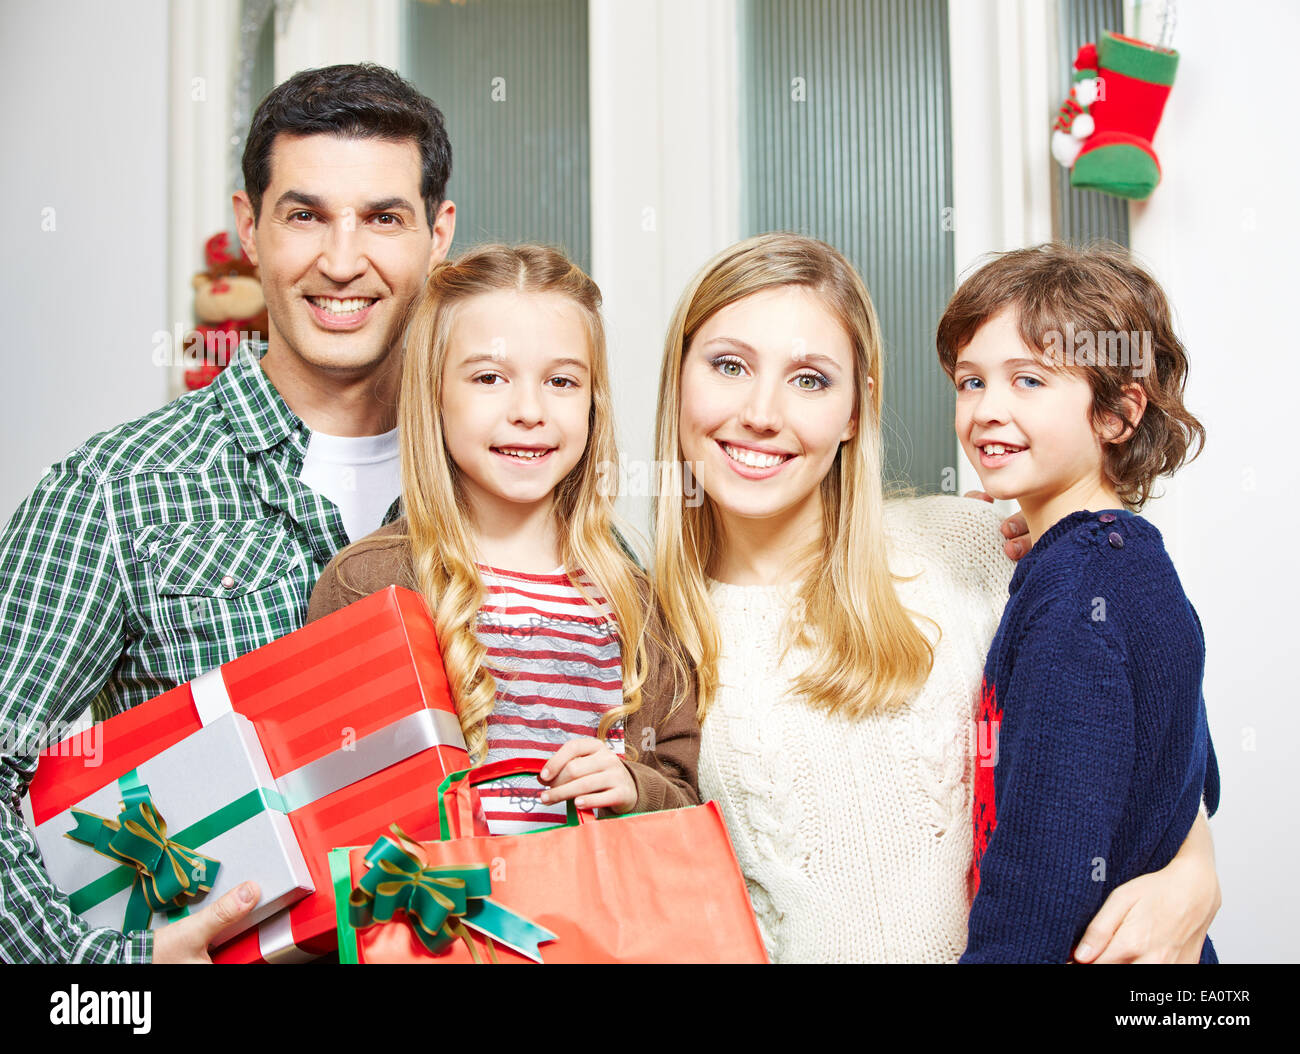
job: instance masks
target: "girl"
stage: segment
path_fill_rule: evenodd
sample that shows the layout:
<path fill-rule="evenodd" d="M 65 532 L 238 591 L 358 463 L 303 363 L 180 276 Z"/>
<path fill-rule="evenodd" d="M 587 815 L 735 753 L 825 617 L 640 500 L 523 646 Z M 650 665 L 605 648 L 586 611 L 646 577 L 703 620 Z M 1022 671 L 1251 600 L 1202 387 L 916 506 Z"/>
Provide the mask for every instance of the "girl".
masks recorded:
<path fill-rule="evenodd" d="M 696 668 L 701 721 L 700 790 L 723 810 L 773 961 L 957 961 L 965 946 L 971 858 L 971 779 L 976 763 L 992 751 L 972 723 L 983 659 L 998 622 L 1011 570 L 996 538 L 997 516 L 983 504 L 951 497 L 885 503 L 881 478 L 881 350 L 874 310 L 862 281 L 838 252 L 813 239 L 776 233 L 744 241 L 716 256 L 686 288 L 669 327 L 661 378 L 656 444 L 661 465 L 689 464 L 707 500 L 695 509 L 665 486 L 656 505 L 656 587 L 668 622 Z M 1138 954 L 1183 955 L 1208 926 L 1218 892 L 1204 831 L 1195 828 L 1188 856 L 1114 894 L 1087 937 L 1100 951 L 1117 915 L 1127 917 L 1117 948 L 1133 939 Z M 1135 937 L 1153 918 L 1160 940 Z"/>
<path fill-rule="evenodd" d="M 663 627 L 649 610 L 650 590 L 641 571 L 616 540 L 612 497 L 601 484 L 602 467 L 617 464 L 599 290 L 581 270 L 548 247 L 487 245 L 435 267 L 413 314 L 407 340 L 399 407 L 404 517 L 343 551 L 326 568 L 310 600 L 309 621 L 394 583 L 421 591 L 433 616 L 468 749 L 476 765 L 518 756 L 548 758 L 540 782 L 528 776 L 481 789 L 488 826 L 495 835 L 564 822 L 564 802 L 621 813 L 698 804 L 695 782 L 698 738 L 693 689 L 684 665 L 669 652 Z"/>

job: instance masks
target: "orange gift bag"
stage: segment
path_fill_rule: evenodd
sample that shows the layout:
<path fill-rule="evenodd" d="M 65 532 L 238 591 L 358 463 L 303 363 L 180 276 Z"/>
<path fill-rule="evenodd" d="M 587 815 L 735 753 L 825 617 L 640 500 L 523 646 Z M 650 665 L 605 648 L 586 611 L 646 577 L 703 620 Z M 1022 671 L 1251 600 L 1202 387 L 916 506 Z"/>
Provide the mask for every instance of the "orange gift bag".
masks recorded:
<path fill-rule="evenodd" d="M 512 775 L 539 773 L 543 760 L 512 759 L 449 776 L 439 791 L 440 841 L 415 842 L 396 828 L 369 848 L 334 849 L 329 857 L 338 915 L 340 961 L 346 963 L 524 963 L 705 962 L 763 963 L 767 960 L 741 872 L 716 804 L 596 820 L 593 813 L 568 803 L 568 823 L 520 835 L 488 836 L 475 785 Z"/>

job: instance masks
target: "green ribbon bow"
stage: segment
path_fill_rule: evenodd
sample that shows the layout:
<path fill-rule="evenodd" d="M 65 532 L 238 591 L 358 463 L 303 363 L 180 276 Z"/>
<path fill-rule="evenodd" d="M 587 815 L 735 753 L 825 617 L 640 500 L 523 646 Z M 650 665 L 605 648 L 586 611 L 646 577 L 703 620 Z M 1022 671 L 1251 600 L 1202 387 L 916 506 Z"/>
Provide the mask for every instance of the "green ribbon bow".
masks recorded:
<path fill-rule="evenodd" d="M 153 913 L 181 909 L 186 901 L 209 891 L 219 869 L 220 862 L 196 852 L 168 837 L 167 825 L 153 804 L 148 785 L 123 779 L 120 784 L 123 792 L 122 808 L 116 820 L 78 809 L 71 810 L 77 826 L 66 836 L 93 848 L 96 852 L 135 870 L 123 927 L 124 932 L 148 928 Z"/>
<path fill-rule="evenodd" d="M 397 840 L 382 835 L 365 855 L 368 868 L 347 900 L 349 921 L 355 930 L 390 921 L 398 910 L 405 911 L 419 941 L 433 955 L 459 939 L 464 940 L 475 962 L 482 962 L 464 926 L 476 929 L 489 938 L 488 953 L 495 963 L 494 940 L 540 963 L 539 943 L 556 939 L 556 935 L 491 900 L 491 877 L 486 864 L 423 866 L 417 856 L 418 845 L 395 824 L 391 828 Z"/>

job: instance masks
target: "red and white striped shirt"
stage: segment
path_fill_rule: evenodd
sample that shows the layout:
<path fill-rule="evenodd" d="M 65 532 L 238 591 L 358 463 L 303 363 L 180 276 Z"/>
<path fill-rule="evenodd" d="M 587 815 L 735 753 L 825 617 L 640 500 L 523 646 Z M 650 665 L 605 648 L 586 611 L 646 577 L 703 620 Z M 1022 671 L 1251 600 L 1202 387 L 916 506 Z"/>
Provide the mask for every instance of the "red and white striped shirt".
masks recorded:
<path fill-rule="evenodd" d="M 574 576 L 596 603 L 590 604 L 562 571 L 542 576 L 478 565 L 487 596 L 478 616 L 476 634 L 487 649 L 486 665 L 498 683 L 494 708 L 487 722 L 488 763 L 515 757 L 548 758 L 571 737 L 594 736 L 603 713 L 622 704 L 621 651 L 612 611 L 589 578 L 580 573 Z M 492 834 L 514 834 L 565 822 L 565 803 L 543 805 L 538 798 L 543 788 L 534 776 L 521 776 L 478 787 L 487 821 Z M 606 742 L 621 756 L 624 751 L 622 722 L 609 730 Z"/>

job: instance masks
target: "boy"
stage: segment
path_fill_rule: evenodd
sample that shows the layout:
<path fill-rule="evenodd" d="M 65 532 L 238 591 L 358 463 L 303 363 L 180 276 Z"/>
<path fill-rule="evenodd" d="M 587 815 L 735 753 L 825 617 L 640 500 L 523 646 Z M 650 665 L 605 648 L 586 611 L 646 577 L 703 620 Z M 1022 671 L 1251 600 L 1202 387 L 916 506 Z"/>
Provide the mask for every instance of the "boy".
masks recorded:
<path fill-rule="evenodd" d="M 1055 244 L 1001 254 L 964 283 L 948 305 L 936 335 L 941 364 L 957 387 L 956 429 L 963 447 L 991 495 L 1020 502 L 1034 547 L 1015 569 L 1009 599 L 986 663 L 978 720 L 1000 727 L 994 759 L 976 763 L 974 895 L 963 962 L 1066 962 L 1085 926 L 1115 886 L 1168 864 L 1195 820 L 1203 789 L 1211 813 L 1218 805 L 1218 773 L 1201 697 L 1204 635 L 1154 526 L 1134 513 L 1149 497 L 1156 477 L 1174 472 L 1204 440 L 1204 428 L 1181 404 L 1188 364 L 1160 287 L 1117 247 L 1083 250 Z M 1207 937 L 1200 961 L 1218 961 Z"/>

